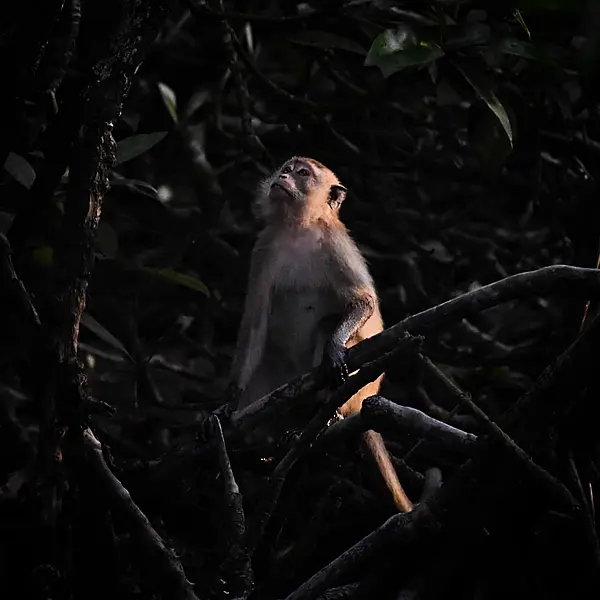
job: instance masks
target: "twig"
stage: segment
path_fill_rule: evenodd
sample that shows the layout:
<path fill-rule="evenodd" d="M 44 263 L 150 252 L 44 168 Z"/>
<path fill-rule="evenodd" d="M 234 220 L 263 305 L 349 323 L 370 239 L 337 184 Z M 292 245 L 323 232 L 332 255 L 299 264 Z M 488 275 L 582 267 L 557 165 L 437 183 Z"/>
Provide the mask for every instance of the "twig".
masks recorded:
<path fill-rule="evenodd" d="M 585 491 L 579 473 L 572 451 L 569 449 L 566 464 L 567 471 L 577 490 L 578 495 L 581 502 L 588 514 L 592 528 L 595 529 L 594 509 L 593 504 L 590 500 L 589 493 Z"/>
<path fill-rule="evenodd" d="M 319 600 L 347 600 L 353 598 L 355 593 L 358 589 L 360 585 L 359 583 L 353 583 L 333 588 L 328 590 L 317 599 Z"/>
<path fill-rule="evenodd" d="M 419 355 L 425 367 L 435 374 L 440 380 L 445 381 L 448 388 L 455 390 L 454 395 L 458 402 L 470 411 L 487 434 L 502 447 L 508 450 L 513 457 L 532 475 L 537 482 L 544 486 L 548 493 L 555 497 L 561 504 L 570 508 L 578 507 L 579 504 L 568 488 L 559 480 L 539 465 L 534 462 L 529 455 L 516 444 L 496 423 L 491 420 L 481 408 L 472 401 L 469 395 L 465 393 L 427 357 Z"/>
<path fill-rule="evenodd" d="M 434 418 L 466 431 L 472 432 L 477 431 L 477 424 L 471 415 L 456 415 L 456 409 L 448 410 L 431 400 L 428 392 L 423 385 L 419 385 L 416 390 L 416 396 L 422 403 L 428 414 Z"/>
<path fill-rule="evenodd" d="M 381 526 L 358 542 L 322 569 L 288 596 L 285 600 L 307 600 L 319 597 L 328 589 L 333 587 L 342 577 L 363 564 L 366 559 L 378 555 L 382 555 L 393 546 L 396 553 L 400 548 L 410 546 L 415 540 L 419 539 L 426 529 L 435 529 L 431 514 L 427 508 L 427 503 L 422 503 L 411 513 L 398 513 L 390 518 Z"/>
<path fill-rule="evenodd" d="M 230 28 L 230 35 L 238 55 L 242 60 L 248 69 L 254 76 L 260 85 L 268 92 L 293 106 L 304 109 L 304 112 L 308 119 L 318 122 L 321 126 L 325 128 L 338 143 L 352 155 L 357 156 L 361 156 L 360 149 L 343 135 L 335 129 L 327 115 L 327 110 L 334 107 L 321 105 L 309 99 L 297 96 L 289 92 L 272 81 L 261 72 L 256 65 L 251 56 L 247 54 L 235 32 Z M 259 150 L 263 148 L 262 143 L 260 143 Z"/>
<path fill-rule="evenodd" d="M 247 150 L 258 158 L 263 157 L 271 158 L 267 150 L 254 130 L 250 113 L 251 100 L 247 85 L 242 75 L 242 71 L 239 62 L 239 53 L 233 43 L 235 38 L 238 48 L 242 46 L 238 38 L 226 15 L 223 0 L 212 0 L 212 4 L 217 5 L 220 9 L 221 20 L 224 33 L 224 43 L 227 57 L 234 81 L 237 87 L 239 101 L 241 112 L 240 116 L 245 145 Z M 219 11 L 212 7 L 213 12 L 219 12 Z"/>
<path fill-rule="evenodd" d="M 41 325 L 38 313 L 25 286 L 15 271 L 12 259 L 12 249 L 8 240 L 4 234 L 0 232 L 0 280 L 4 289 L 13 291 L 18 300 L 21 310 L 27 315 L 27 319 L 32 326 L 37 330 Z"/>
<path fill-rule="evenodd" d="M 253 60 L 246 52 L 237 36 L 233 32 L 232 38 L 239 57 L 240 57 L 246 66 L 265 90 L 293 105 L 307 109 L 314 115 L 322 113 L 322 107 L 318 104 L 310 100 L 296 96 L 279 86 L 266 77 L 258 68 L 255 64 Z"/>
<path fill-rule="evenodd" d="M 160 536 L 155 530 L 147 518 L 135 503 L 128 492 L 107 466 L 103 456 L 101 444 L 94 436 L 90 429 L 86 429 L 83 434 L 83 439 L 86 459 L 88 465 L 94 472 L 98 482 L 106 496 L 112 510 L 120 514 L 128 524 L 131 530 L 131 534 L 136 538 L 144 556 L 138 556 L 141 565 L 153 576 L 156 587 L 162 590 L 166 597 L 176 600 L 198 600 L 192 588 L 192 584 L 187 580 L 182 566 L 172 549 L 168 548 Z M 151 563 L 153 568 L 148 568 L 144 563 L 145 559 Z"/>
<path fill-rule="evenodd" d="M 516 463 L 527 471 L 534 481 L 543 487 L 549 496 L 553 497 L 557 503 L 575 514 L 583 535 L 588 543 L 597 568 L 600 569 L 600 543 L 593 527 L 589 527 L 591 523 L 586 505 L 582 506 L 564 483 L 537 463 L 519 446 L 476 404 L 472 401 L 469 395 L 461 391 L 455 383 L 432 362 L 429 358 L 419 355 L 424 365 L 440 379 L 445 382 L 448 389 L 454 390 L 454 395 L 460 404 L 469 410 L 492 440 L 507 451 L 509 455 L 516 459 Z"/>
<path fill-rule="evenodd" d="M 245 547 L 245 518 L 243 506 L 243 499 L 232 470 L 220 422 L 217 416 L 211 414 L 205 422 L 204 429 L 216 450 L 221 474 L 224 482 L 226 539 L 222 545 L 226 549 L 226 555 L 221 562 L 219 569 L 219 579 L 221 583 L 226 583 L 227 593 L 235 596 L 245 596 L 251 592 L 254 586 L 254 581 L 250 559 Z"/>

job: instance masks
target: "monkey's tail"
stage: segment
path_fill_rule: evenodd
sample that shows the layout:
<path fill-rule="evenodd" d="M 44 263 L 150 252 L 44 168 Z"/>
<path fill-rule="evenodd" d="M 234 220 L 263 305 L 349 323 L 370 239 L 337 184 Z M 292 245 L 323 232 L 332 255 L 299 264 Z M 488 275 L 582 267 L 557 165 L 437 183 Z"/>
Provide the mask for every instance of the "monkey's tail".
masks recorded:
<path fill-rule="evenodd" d="M 386 448 L 382 437 L 377 431 L 369 430 L 364 433 L 363 438 L 374 458 L 381 474 L 387 487 L 391 492 L 395 506 L 402 512 L 409 512 L 413 510 L 413 505 L 403 489 L 401 485 Z"/>

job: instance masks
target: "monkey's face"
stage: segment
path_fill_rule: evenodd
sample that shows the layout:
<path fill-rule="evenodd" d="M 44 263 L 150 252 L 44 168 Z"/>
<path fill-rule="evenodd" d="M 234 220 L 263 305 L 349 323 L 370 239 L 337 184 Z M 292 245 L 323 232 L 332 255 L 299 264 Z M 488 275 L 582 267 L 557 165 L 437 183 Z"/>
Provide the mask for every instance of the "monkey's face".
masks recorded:
<path fill-rule="evenodd" d="M 276 202 L 295 203 L 302 203 L 319 187 L 319 174 L 316 168 L 308 162 L 301 159 L 293 159 L 285 164 L 274 177 L 271 184 L 269 194 L 271 199 Z"/>
<path fill-rule="evenodd" d="M 341 203 L 345 197 L 345 190 L 333 172 L 321 163 L 313 159 L 301 157 L 293 157 L 269 178 L 260 183 L 255 207 L 257 216 L 266 221 L 271 221 L 291 217 L 295 219 L 299 218 L 305 221 L 310 221 L 328 216 L 337 212 Z"/>

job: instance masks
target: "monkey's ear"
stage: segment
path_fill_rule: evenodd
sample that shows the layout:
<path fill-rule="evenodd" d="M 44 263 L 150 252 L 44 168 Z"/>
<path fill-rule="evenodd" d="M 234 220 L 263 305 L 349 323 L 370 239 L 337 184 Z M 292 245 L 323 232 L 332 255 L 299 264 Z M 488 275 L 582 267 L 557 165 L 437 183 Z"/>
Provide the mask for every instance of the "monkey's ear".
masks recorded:
<path fill-rule="evenodd" d="M 340 184 L 335 184 L 330 187 L 328 202 L 332 208 L 336 209 L 339 208 L 343 201 L 345 200 L 347 192 L 347 188 Z"/>

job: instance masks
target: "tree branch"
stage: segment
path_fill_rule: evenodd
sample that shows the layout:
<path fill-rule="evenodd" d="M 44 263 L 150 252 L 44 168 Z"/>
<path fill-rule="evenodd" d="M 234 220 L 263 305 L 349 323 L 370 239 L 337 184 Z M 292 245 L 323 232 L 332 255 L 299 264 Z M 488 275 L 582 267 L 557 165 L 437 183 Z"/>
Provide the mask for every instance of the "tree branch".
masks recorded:
<path fill-rule="evenodd" d="M 498 442 L 486 436 L 479 436 L 472 457 L 435 493 L 418 505 L 414 512 L 394 515 L 382 526 L 367 536 L 330 563 L 291 594 L 285 600 L 306 600 L 316 598 L 366 562 L 371 556 L 380 555 L 393 545 L 395 551 L 409 551 L 418 540 L 419 552 L 427 554 L 440 531 L 461 532 L 451 538 L 451 546 L 455 552 L 468 547 L 470 552 L 476 552 L 479 547 L 477 539 L 483 529 L 492 530 L 497 523 L 515 513 L 526 511 L 533 504 L 548 499 L 548 489 L 541 477 L 529 478 L 514 477 L 514 466 L 498 460 L 507 455 L 497 453 Z M 587 331 L 568 348 L 559 359 L 554 369 L 543 373 L 532 390 L 523 396 L 502 418 L 500 428 L 521 430 L 534 437 L 547 432 L 548 424 L 557 426 L 569 409 L 565 404 L 561 389 L 575 379 L 581 387 L 594 386 L 585 391 L 583 403 L 596 403 L 596 355 L 594 350 L 600 344 L 600 318 L 597 318 Z M 596 555 L 591 553 L 589 565 L 581 565 L 586 589 L 597 584 L 600 576 Z M 577 513 L 577 505 L 572 503 L 570 495 L 557 494 L 553 498 L 574 517 Z M 505 502 L 516 495 L 515 490 L 524 487 L 517 502 Z M 540 482 L 545 493 L 540 494 Z"/>
<path fill-rule="evenodd" d="M 366 428 L 375 430 L 384 433 L 394 430 L 402 436 L 406 435 L 423 438 L 432 441 L 448 450 L 459 453 L 463 456 L 470 456 L 478 437 L 473 434 L 468 433 L 435 419 L 416 409 L 399 405 L 379 395 L 374 395 L 364 400 L 361 412 L 361 416 L 365 422 Z"/>
<path fill-rule="evenodd" d="M 516 274 L 466 293 L 409 317 L 350 348 L 347 358 L 349 372 L 357 370 L 364 364 L 389 351 L 396 345 L 406 332 L 415 335 L 426 332 L 477 313 L 502 303 L 529 296 L 562 293 L 567 292 L 571 295 L 580 295 L 584 298 L 600 296 L 600 274 L 599 270 L 562 265 L 544 267 L 539 270 Z M 318 367 L 286 383 L 240 411 L 235 411 L 230 419 L 235 427 L 253 427 L 256 421 L 280 411 L 291 399 L 314 392 L 321 384 Z"/>
<path fill-rule="evenodd" d="M 112 510 L 121 515 L 130 528 L 132 534 L 137 540 L 142 551 L 142 556 L 133 552 L 133 556 L 138 558 L 139 566 L 152 577 L 157 588 L 161 590 L 165 597 L 177 600 L 198 600 L 193 590 L 192 585 L 186 578 L 181 564 L 173 550 L 167 547 L 162 539 L 152 526 L 148 519 L 135 503 L 128 492 L 107 466 L 103 456 L 101 444 L 95 437 L 90 429 L 86 429 L 83 434 L 86 463 L 93 471 L 102 490 Z M 150 562 L 151 568 L 145 563 L 145 559 Z"/>

